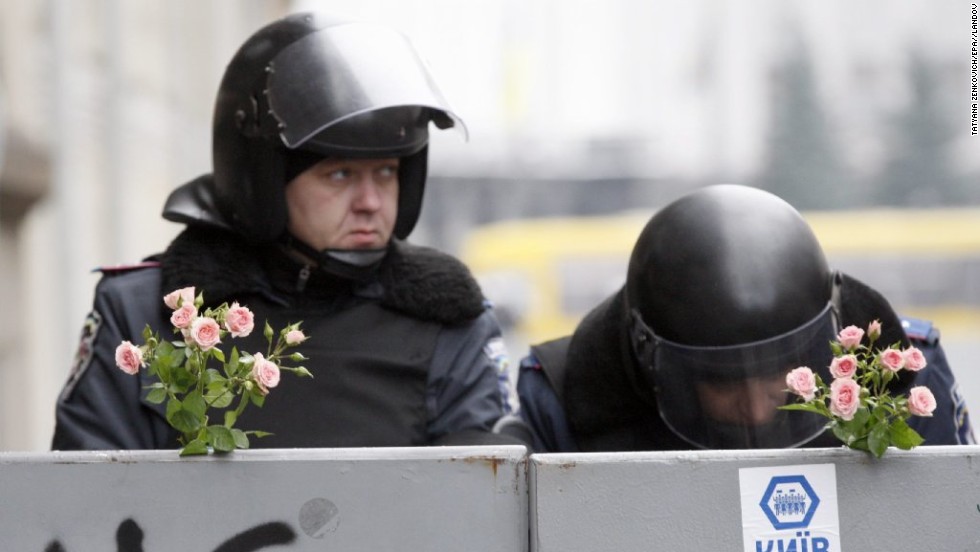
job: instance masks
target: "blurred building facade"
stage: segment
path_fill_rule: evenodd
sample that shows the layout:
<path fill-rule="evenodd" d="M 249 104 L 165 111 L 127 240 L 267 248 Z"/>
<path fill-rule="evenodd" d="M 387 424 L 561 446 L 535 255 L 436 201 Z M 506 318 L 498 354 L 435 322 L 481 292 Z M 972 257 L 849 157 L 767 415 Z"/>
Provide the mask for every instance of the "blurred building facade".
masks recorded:
<path fill-rule="evenodd" d="M 546 215 L 607 213 L 635 207 L 653 208 L 696 186 L 724 181 L 767 186 L 804 209 L 883 204 L 980 204 L 980 142 L 969 131 L 969 4 L 960 0 L 844 1 L 717 0 L 646 2 L 635 0 L 308 0 L 167 0 L 7 0 L 0 5 L 0 265 L 3 318 L 0 334 L 0 450 L 44 450 L 50 441 L 55 398 L 67 374 L 97 278 L 95 267 L 136 261 L 163 248 L 180 228 L 159 218 L 162 201 L 174 186 L 210 169 L 210 111 L 221 72 L 237 46 L 260 25 L 291 11 L 314 8 L 391 23 L 409 35 L 428 59 L 449 100 L 469 126 L 467 143 L 451 132 L 434 135 L 426 209 L 414 238 L 452 251 L 472 225 L 504 219 Z M 909 166 L 909 151 L 928 151 Z M 913 173 L 921 183 L 901 178 Z"/>
<path fill-rule="evenodd" d="M 181 0 L 170 2 L 95 0 L 55 0 L 48 2 L 11 0 L 0 4 L 0 74 L 5 145 L 0 176 L 0 264 L 3 276 L 0 342 L 0 450 L 44 450 L 50 445 L 55 399 L 71 364 L 85 312 L 90 308 L 97 267 L 136 260 L 165 246 L 177 230 L 158 217 L 164 197 L 178 183 L 207 170 L 209 159 L 209 124 L 214 95 L 223 66 L 244 38 L 263 23 L 287 11 L 288 2 L 225 0 L 204 3 Z"/>

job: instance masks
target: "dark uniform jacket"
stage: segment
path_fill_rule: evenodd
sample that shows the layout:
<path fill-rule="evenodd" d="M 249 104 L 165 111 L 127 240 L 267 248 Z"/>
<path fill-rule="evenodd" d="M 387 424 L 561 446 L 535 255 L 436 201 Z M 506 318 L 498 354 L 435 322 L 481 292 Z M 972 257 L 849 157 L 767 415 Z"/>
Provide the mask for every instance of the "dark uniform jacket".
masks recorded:
<path fill-rule="evenodd" d="M 688 450 L 693 446 L 672 432 L 658 415 L 655 398 L 647 388 L 637 384 L 641 379 L 630 350 L 625 302 L 621 291 L 609 298 L 586 316 L 572 335 L 534 346 L 521 363 L 518 384 L 521 413 L 534 435 L 534 450 L 538 452 Z M 928 322 L 899 318 L 881 295 L 857 280 L 845 276 L 841 291 L 841 325 L 865 328 L 875 318 L 882 322 L 884 332 L 879 342 L 913 344 L 925 354 L 928 365 L 919 372 L 902 371 L 894 392 L 902 392 L 915 385 L 927 385 L 936 397 L 937 407 L 932 417 L 913 417 L 907 422 L 924 437 L 926 445 L 971 444 L 975 442 L 966 408 L 939 342 L 938 332 Z M 840 446 L 829 433 L 812 440 L 807 446 Z"/>
<path fill-rule="evenodd" d="M 510 410 L 505 373 L 506 359 L 498 324 L 468 270 L 454 258 L 431 249 L 394 242 L 373 278 L 360 283 L 316 271 L 301 283 L 301 265 L 276 246 L 253 246 L 222 230 L 189 227 L 161 254 L 137 267 L 105 272 L 96 289 L 94 307 L 85 324 L 74 366 L 57 404 L 53 450 L 177 448 L 177 433 L 166 423 L 163 406 L 145 401 L 149 379 L 144 370 L 132 377 L 115 366 L 114 350 L 123 340 L 142 345 L 142 330 L 147 323 L 165 339 L 171 339 L 170 309 L 162 303 L 164 294 L 193 285 L 210 306 L 236 301 L 253 311 L 257 330 L 267 321 L 276 329 L 297 321 L 309 339 L 296 349 L 309 358 L 303 364 L 315 377 L 302 379 L 286 371 L 261 408 L 250 406 L 235 425 L 241 429 L 273 432 L 272 436 L 251 440 L 252 447 L 331 447 L 522 443 L 490 431 Z M 266 352 L 268 345 L 260 330 L 230 343 L 243 352 Z"/>

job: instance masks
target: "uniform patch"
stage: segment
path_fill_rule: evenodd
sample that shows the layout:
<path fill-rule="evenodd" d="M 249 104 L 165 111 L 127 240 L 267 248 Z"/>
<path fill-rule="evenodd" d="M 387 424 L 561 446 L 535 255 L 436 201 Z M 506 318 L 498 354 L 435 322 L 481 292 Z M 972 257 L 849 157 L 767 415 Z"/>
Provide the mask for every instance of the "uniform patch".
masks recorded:
<path fill-rule="evenodd" d="M 970 421 L 968 409 L 965 401 L 958 389 L 958 385 L 954 384 L 950 390 L 950 394 L 954 404 L 954 415 L 953 419 L 956 426 L 956 430 L 957 440 L 959 444 L 976 444 L 976 440 L 973 432 L 972 425 Z"/>
<path fill-rule="evenodd" d="M 66 384 L 60 397 L 60 401 L 66 401 L 70 396 L 78 382 L 91 363 L 94 353 L 94 343 L 103 322 L 101 315 L 94 310 L 89 313 L 84 322 L 79 340 Z"/>
<path fill-rule="evenodd" d="M 489 340 L 484 347 L 483 352 L 491 361 L 496 366 L 498 386 L 503 403 L 503 409 L 506 414 L 516 413 L 518 408 L 518 401 L 516 391 L 512 381 L 512 376 L 510 368 L 510 358 L 504 340 L 500 336 Z"/>

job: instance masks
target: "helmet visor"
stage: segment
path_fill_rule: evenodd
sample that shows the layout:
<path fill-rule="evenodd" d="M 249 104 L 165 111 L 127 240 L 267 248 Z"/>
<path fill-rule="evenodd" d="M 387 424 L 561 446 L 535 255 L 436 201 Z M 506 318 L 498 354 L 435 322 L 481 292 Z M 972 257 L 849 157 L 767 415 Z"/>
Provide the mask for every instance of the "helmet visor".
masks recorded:
<path fill-rule="evenodd" d="M 335 145 L 342 150 L 375 150 L 380 153 L 399 155 L 413 153 L 425 145 L 427 123 L 431 120 L 440 128 L 456 127 L 466 134 L 462 121 L 453 113 L 432 79 L 424 62 L 405 36 L 384 26 L 367 23 L 351 23 L 330 27 L 308 35 L 284 48 L 268 66 L 267 97 L 272 114 L 279 123 L 281 139 L 288 148 L 299 148 L 316 136 L 316 142 Z M 358 134 L 342 123 L 355 117 L 378 113 L 397 114 L 397 121 L 388 125 L 394 127 L 378 136 L 378 128 Z M 331 136 L 330 129 L 337 126 L 342 128 Z M 372 125 L 379 124 L 375 116 Z"/>
<path fill-rule="evenodd" d="M 697 447 L 713 449 L 785 448 L 802 445 L 822 432 L 827 420 L 816 414 L 799 411 L 784 411 L 777 408 L 795 401 L 795 396 L 786 391 L 786 374 L 796 367 L 809 366 L 827 382 L 832 354 L 829 344 L 835 337 L 837 323 L 830 303 L 818 315 L 803 325 L 783 335 L 743 345 L 714 347 L 681 345 L 658 337 L 646 326 L 637 312 L 633 313 L 633 347 L 655 392 L 660 416 L 675 433 Z"/>

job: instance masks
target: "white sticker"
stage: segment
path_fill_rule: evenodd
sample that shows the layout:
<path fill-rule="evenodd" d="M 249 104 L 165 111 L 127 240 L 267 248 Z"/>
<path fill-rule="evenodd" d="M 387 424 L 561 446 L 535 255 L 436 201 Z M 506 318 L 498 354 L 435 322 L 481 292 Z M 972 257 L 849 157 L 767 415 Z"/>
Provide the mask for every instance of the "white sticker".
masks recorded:
<path fill-rule="evenodd" d="M 841 552 L 835 464 L 816 465 L 778 466 L 755 468 L 739 469 L 744 552 Z"/>

